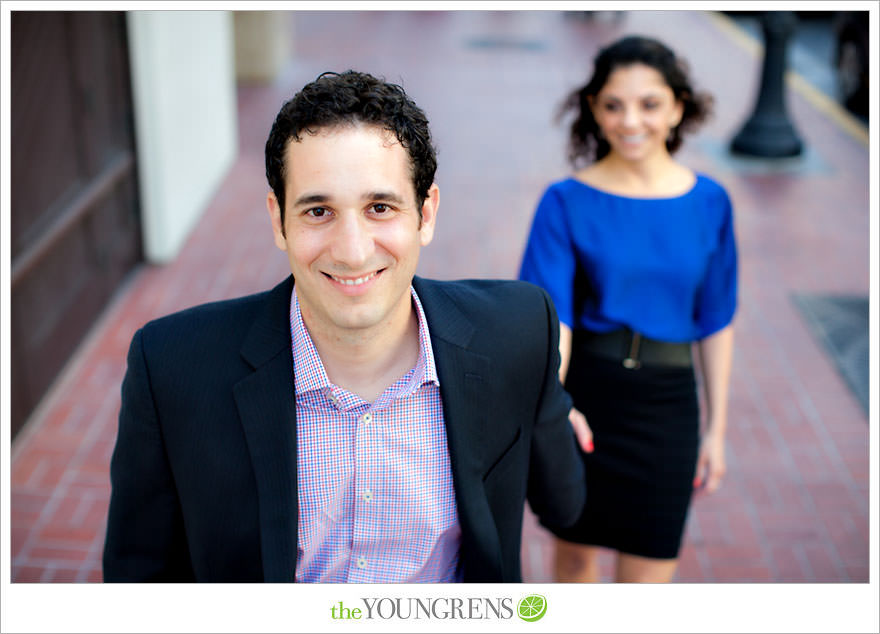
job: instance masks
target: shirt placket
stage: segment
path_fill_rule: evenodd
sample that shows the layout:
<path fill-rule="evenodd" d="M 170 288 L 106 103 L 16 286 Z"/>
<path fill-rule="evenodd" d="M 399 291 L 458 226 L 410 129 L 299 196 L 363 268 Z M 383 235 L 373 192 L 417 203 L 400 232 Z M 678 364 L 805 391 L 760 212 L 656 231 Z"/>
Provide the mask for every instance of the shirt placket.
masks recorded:
<path fill-rule="evenodd" d="M 351 581 L 370 582 L 377 578 L 377 552 L 370 547 L 378 542 L 382 528 L 381 507 L 381 454 L 379 427 L 380 410 L 373 406 L 365 406 L 356 412 L 354 499 L 354 512 L 352 536 L 352 552 L 350 570 Z"/>

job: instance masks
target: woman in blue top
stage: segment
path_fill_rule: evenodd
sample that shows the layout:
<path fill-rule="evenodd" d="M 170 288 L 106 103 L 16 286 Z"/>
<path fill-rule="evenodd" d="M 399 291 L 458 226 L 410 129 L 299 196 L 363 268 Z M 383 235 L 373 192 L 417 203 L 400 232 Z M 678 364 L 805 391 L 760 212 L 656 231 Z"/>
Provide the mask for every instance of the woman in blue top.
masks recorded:
<path fill-rule="evenodd" d="M 715 491 L 725 472 L 724 441 L 737 288 L 737 260 L 731 204 L 725 190 L 715 181 L 676 162 L 672 157 L 683 136 L 706 118 L 712 99 L 694 92 L 683 63 L 664 45 L 648 38 L 626 37 L 599 52 L 591 81 L 568 97 L 561 112 L 574 111 L 576 118 L 571 129 L 570 158 L 577 172 L 549 186 L 537 207 L 519 276 L 545 288 L 553 298 L 560 318 L 560 377 L 589 424 L 593 440 L 586 455 L 588 504 L 577 526 L 563 530 L 550 527 L 557 536 L 556 572 L 558 581 L 599 581 L 598 546 L 616 550 L 616 580 L 659 582 L 673 579 L 690 500 L 695 490 Z M 704 388 L 705 426 L 701 436 L 697 384 Z M 694 371 L 692 344 L 698 358 L 699 382 Z M 593 161 L 579 169 L 580 161 Z"/>

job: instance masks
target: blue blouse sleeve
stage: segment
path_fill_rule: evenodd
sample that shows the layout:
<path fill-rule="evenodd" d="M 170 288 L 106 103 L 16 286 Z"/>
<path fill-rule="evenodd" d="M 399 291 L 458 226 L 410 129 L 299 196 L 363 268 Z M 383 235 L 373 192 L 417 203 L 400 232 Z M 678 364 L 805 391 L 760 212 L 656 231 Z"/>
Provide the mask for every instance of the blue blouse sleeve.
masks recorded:
<path fill-rule="evenodd" d="M 737 264 L 737 251 L 734 230 L 732 208 L 729 198 L 722 189 L 722 211 L 718 245 L 710 257 L 704 281 L 700 289 L 696 304 L 697 310 L 696 321 L 697 339 L 703 339 L 722 329 L 732 321 L 737 305 L 737 287 L 738 283 Z"/>
<path fill-rule="evenodd" d="M 547 190 L 539 203 L 535 213 L 520 269 L 519 279 L 533 283 L 545 289 L 552 299 L 561 322 L 570 328 L 574 327 L 575 316 L 573 307 L 574 279 L 576 268 L 576 257 L 563 204 L 558 193 L 552 187 Z"/>

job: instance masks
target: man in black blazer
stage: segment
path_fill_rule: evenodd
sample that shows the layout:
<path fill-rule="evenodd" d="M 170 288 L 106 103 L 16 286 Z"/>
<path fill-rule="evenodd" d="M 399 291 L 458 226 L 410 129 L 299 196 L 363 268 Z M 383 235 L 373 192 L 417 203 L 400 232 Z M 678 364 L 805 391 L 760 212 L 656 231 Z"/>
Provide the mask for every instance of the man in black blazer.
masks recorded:
<path fill-rule="evenodd" d="M 558 381 L 558 320 L 549 297 L 538 287 L 512 281 L 436 282 L 414 276 L 420 248 L 431 241 L 440 195 L 433 178 L 436 162 L 425 115 L 397 86 L 351 71 L 323 74 L 282 107 L 267 141 L 268 206 L 276 246 L 287 253 L 293 275 L 268 292 L 197 307 L 147 323 L 133 338 L 123 388 L 118 437 L 111 465 L 112 490 L 104 555 L 105 581 L 520 581 L 521 531 L 525 499 L 546 526 L 567 526 L 578 518 L 585 500 L 585 482 L 572 424 L 580 437 L 584 426 L 575 411 L 569 424 L 570 401 Z M 307 375 L 325 378 L 324 396 L 335 405 L 339 396 L 370 410 L 417 369 L 429 377 L 417 390 L 400 394 L 394 423 L 417 430 L 440 429 L 440 442 L 370 454 L 351 446 L 340 449 L 344 465 L 332 466 L 326 442 L 339 427 L 335 411 L 305 404 L 297 379 Z M 373 515 L 373 491 L 355 491 L 352 479 L 365 468 L 368 460 L 407 501 L 396 506 L 385 498 L 383 515 Z M 315 491 L 333 491 L 340 508 L 315 507 Z M 415 465 L 416 472 L 393 470 L 401 454 Z M 438 466 L 430 474 L 417 471 L 430 458 Z M 455 494 L 445 506 L 439 493 L 444 485 Z M 426 554 L 411 561 L 410 542 Z M 381 558 L 385 567 L 366 576 Z"/>

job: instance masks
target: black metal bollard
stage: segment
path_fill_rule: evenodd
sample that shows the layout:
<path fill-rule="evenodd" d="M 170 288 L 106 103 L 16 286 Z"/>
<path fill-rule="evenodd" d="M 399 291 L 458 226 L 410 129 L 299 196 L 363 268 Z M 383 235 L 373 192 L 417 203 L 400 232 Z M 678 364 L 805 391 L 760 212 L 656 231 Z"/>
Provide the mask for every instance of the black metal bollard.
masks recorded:
<path fill-rule="evenodd" d="M 765 43 L 760 89 L 754 112 L 732 141 L 731 148 L 734 153 L 773 158 L 795 156 L 801 154 L 803 146 L 788 116 L 785 103 L 785 92 L 784 75 L 786 68 L 786 51 L 787 43 L 797 24 L 797 19 L 792 11 L 769 11 L 762 16 L 762 27 Z"/>

